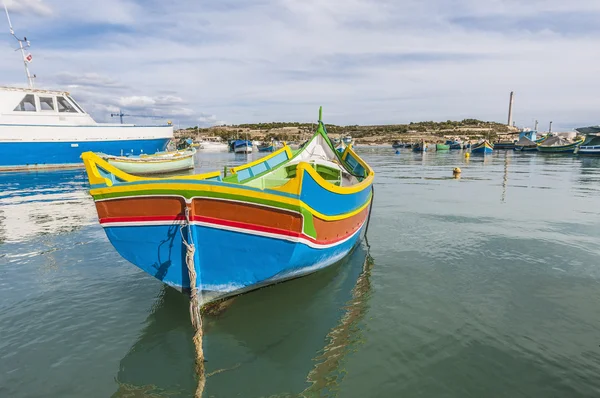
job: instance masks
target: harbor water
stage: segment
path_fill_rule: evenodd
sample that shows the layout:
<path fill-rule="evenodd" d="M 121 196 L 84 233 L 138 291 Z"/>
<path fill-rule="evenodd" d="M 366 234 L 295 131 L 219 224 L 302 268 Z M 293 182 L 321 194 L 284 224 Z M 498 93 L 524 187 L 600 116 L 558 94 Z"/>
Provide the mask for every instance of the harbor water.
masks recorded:
<path fill-rule="evenodd" d="M 466 159 L 461 151 L 418 153 L 386 147 L 359 147 L 357 151 L 375 170 L 375 197 L 367 241 L 341 262 L 321 272 L 236 297 L 203 319 L 207 376 L 205 397 L 238 397 L 598 397 L 600 391 L 600 158 L 501 151 Z M 2 173 L 0 179 L 0 397 L 190 397 L 195 390 L 193 331 L 188 313 L 188 298 L 140 271 L 117 254 L 99 225 L 83 169 L 62 171 Z M 242 164 L 261 154 L 198 153 L 197 170 L 212 170 Z M 460 178 L 453 178 L 453 167 L 461 167 Z"/>

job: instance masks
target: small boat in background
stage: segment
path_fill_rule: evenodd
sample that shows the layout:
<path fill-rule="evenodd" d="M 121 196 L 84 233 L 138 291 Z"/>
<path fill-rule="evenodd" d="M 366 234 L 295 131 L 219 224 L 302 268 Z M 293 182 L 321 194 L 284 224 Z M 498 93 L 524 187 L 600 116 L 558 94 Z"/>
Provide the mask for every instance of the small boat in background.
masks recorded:
<path fill-rule="evenodd" d="M 343 140 L 340 140 L 335 146 L 335 148 L 338 152 L 343 153 L 346 149 L 348 145 L 345 144 Z"/>
<path fill-rule="evenodd" d="M 230 142 L 229 146 L 230 150 L 230 152 L 239 153 L 251 153 L 253 148 L 253 142 L 249 140 L 241 140 L 237 139 Z"/>
<path fill-rule="evenodd" d="M 444 144 L 438 143 L 436 145 L 436 151 L 445 151 L 450 149 L 450 146 L 448 144 Z"/>
<path fill-rule="evenodd" d="M 577 137 L 573 140 L 556 135 L 550 137 L 546 139 L 541 143 L 537 145 L 538 151 L 548 153 L 573 153 L 584 141 L 584 137 L 577 138 Z"/>
<path fill-rule="evenodd" d="M 264 142 L 256 146 L 259 152 L 273 152 L 275 149 L 275 144 L 272 142 Z"/>
<path fill-rule="evenodd" d="M 158 152 L 152 155 L 145 154 L 132 156 L 114 156 L 101 153 L 96 154 L 105 161 L 124 172 L 134 175 L 139 175 L 162 174 L 175 172 L 194 168 L 194 155 L 197 153 L 195 148 L 169 152 Z"/>
<path fill-rule="evenodd" d="M 463 144 L 461 141 L 457 140 L 447 140 L 445 144 L 449 146 L 449 149 L 463 149 Z"/>
<path fill-rule="evenodd" d="M 353 138 L 350 136 L 345 136 L 347 137 L 343 137 L 342 140 L 345 143 L 343 144 L 349 145 L 353 143 Z"/>
<path fill-rule="evenodd" d="M 576 149 L 575 153 L 583 155 L 600 155 L 600 126 L 593 126 L 591 127 L 577 128 L 576 131 L 585 135 L 585 139 L 583 143 Z"/>
<path fill-rule="evenodd" d="M 537 151 L 537 130 L 522 130 L 519 136 L 519 140 L 515 143 L 514 148 L 515 151 Z"/>
<path fill-rule="evenodd" d="M 202 137 L 198 142 L 200 148 L 199 149 L 204 152 L 225 152 L 229 149 L 227 143 L 223 142 L 220 137 Z"/>
<path fill-rule="evenodd" d="M 395 149 L 401 148 L 405 147 L 405 144 L 398 141 L 394 141 L 392 144 L 392 147 Z"/>
<path fill-rule="evenodd" d="M 489 141 L 485 140 L 483 141 L 473 145 L 471 148 L 471 153 L 480 154 L 490 154 L 493 152 L 494 146 L 493 144 L 489 143 Z"/>
<path fill-rule="evenodd" d="M 415 143 L 412 147 L 412 150 L 415 152 L 424 152 L 428 150 L 428 144 L 423 141 L 425 140 L 423 140 L 420 142 Z"/>
<path fill-rule="evenodd" d="M 493 143 L 493 149 L 504 150 L 512 150 L 514 149 L 516 144 L 515 141 L 500 141 Z"/>

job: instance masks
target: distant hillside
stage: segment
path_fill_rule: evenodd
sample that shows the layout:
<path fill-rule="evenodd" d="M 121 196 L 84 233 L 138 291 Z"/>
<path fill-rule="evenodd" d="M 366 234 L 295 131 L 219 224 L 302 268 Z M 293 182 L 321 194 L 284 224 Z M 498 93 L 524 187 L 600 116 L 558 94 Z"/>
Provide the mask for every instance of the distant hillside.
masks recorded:
<path fill-rule="evenodd" d="M 389 142 L 395 140 L 411 140 L 426 137 L 433 140 L 447 136 L 463 136 L 467 138 L 485 136 L 493 139 L 498 135 L 514 133 L 516 129 L 494 122 L 487 122 L 474 119 L 466 119 L 461 121 L 432 122 L 434 121 L 414 122 L 407 124 L 363 126 L 340 126 L 327 124 L 326 127 L 329 134 L 336 137 L 350 135 L 358 142 Z M 249 138 L 257 140 L 267 140 L 272 138 L 286 141 L 301 140 L 307 138 L 316 128 L 316 123 L 280 122 L 271 122 L 269 123 L 243 124 L 230 126 L 218 126 L 207 128 L 190 127 L 176 132 L 176 136 L 181 138 L 186 137 L 219 136 L 224 139 L 243 138 Z"/>

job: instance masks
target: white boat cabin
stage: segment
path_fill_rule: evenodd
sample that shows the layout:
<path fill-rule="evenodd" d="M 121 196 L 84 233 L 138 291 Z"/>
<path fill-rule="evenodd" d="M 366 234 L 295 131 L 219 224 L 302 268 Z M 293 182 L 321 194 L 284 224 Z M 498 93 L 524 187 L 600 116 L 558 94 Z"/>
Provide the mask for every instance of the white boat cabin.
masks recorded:
<path fill-rule="evenodd" d="M 0 87 L 0 124 L 31 125 L 95 125 L 97 124 L 89 114 L 85 112 L 81 106 L 72 98 L 68 92 L 25 88 Z"/>

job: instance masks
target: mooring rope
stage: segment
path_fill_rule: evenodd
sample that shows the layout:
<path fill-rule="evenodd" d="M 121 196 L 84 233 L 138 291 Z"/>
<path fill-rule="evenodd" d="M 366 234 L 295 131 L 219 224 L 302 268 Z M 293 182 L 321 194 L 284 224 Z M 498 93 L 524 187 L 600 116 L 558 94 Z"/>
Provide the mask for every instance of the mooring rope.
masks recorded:
<path fill-rule="evenodd" d="M 186 261 L 190 282 L 190 316 L 192 325 L 195 331 L 193 339 L 196 355 L 196 371 L 198 379 L 198 383 L 195 395 L 196 398 L 200 398 L 204 390 L 206 380 L 204 363 L 203 344 L 203 335 L 201 307 L 199 296 L 199 291 L 197 287 L 197 277 L 194 260 L 195 248 L 193 241 L 188 207 L 185 211 L 187 231 L 187 241 L 184 237 L 182 232 L 183 226 L 180 229 L 182 241 L 186 248 Z"/>
<path fill-rule="evenodd" d="M 374 198 L 374 185 L 371 186 L 372 190 L 371 201 L 369 205 L 369 210 L 368 217 L 366 223 L 365 232 L 364 236 L 365 242 L 368 248 L 370 249 L 370 246 L 368 240 L 368 230 L 369 228 L 372 211 L 373 202 Z"/>

